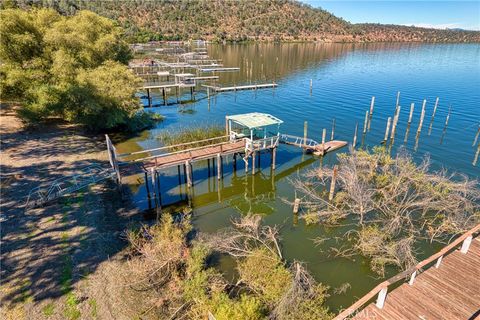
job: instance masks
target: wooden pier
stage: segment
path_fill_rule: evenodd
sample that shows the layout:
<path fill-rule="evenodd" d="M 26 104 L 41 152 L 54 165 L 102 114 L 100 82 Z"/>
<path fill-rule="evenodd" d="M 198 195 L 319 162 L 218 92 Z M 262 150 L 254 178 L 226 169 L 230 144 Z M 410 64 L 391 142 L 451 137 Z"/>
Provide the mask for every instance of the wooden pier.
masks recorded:
<path fill-rule="evenodd" d="M 342 320 L 348 318 L 361 320 L 374 319 L 394 320 L 399 319 L 476 319 L 480 314 L 480 240 L 478 236 L 480 232 L 480 224 L 462 235 L 438 252 L 415 266 L 381 283 L 350 307 L 339 314 L 334 320 Z M 402 281 L 408 281 L 395 289 L 387 296 L 388 288 Z M 376 297 L 376 302 L 362 308 Z"/>
<path fill-rule="evenodd" d="M 160 90 L 162 91 L 163 103 L 165 106 L 167 103 L 167 90 L 174 89 L 175 89 L 175 93 L 177 98 L 177 103 L 178 101 L 178 97 L 181 92 L 182 87 L 183 88 L 189 88 L 190 90 L 191 99 L 193 100 L 194 96 L 194 89 L 196 85 L 195 83 L 167 83 L 169 84 L 149 85 L 141 87 L 141 89 L 146 91 L 147 93 L 148 107 L 152 107 L 152 103 L 151 90 L 156 89 Z"/>
<path fill-rule="evenodd" d="M 265 84 L 246 85 L 236 86 L 225 87 L 206 85 L 202 85 L 202 86 L 215 92 L 239 91 L 244 90 L 254 90 L 261 89 L 274 88 L 278 86 L 276 83 L 269 83 Z"/>
<path fill-rule="evenodd" d="M 207 67 L 208 68 L 198 68 L 199 71 L 204 72 L 227 72 L 238 71 L 241 69 L 238 67 L 222 67 L 214 68 L 216 67 L 211 68 Z"/>
<path fill-rule="evenodd" d="M 324 155 L 329 152 L 332 152 L 343 147 L 349 143 L 346 141 L 342 141 L 336 140 L 326 141 L 322 143 L 316 141 L 312 139 L 306 138 L 290 135 L 284 134 L 280 134 L 280 143 L 295 146 L 303 149 L 308 152 L 312 152 L 317 155 Z"/>

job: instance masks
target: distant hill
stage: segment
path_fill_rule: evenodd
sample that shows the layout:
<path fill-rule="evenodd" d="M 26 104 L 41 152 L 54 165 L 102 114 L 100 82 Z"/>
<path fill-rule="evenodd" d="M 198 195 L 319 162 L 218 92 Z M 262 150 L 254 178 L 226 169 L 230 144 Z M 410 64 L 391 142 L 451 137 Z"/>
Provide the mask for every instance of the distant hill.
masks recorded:
<path fill-rule="evenodd" d="M 368 24 L 352 24 L 325 11 L 293 0 L 239 0 L 235 1 L 213 0 L 146 0 L 128 1 L 114 0 L 109 1 L 65 0 L 54 1 L 50 0 L 9 0 L 20 7 L 43 6 L 52 7 L 64 14 L 72 14 L 78 10 L 87 9 L 116 20 L 125 28 L 131 41 L 201 39 L 217 41 L 242 41 L 249 40 L 272 41 L 301 41 L 346 42 L 410 41 L 431 42 L 480 42 L 480 32 L 460 30 L 441 30 L 392 25 Z"/>

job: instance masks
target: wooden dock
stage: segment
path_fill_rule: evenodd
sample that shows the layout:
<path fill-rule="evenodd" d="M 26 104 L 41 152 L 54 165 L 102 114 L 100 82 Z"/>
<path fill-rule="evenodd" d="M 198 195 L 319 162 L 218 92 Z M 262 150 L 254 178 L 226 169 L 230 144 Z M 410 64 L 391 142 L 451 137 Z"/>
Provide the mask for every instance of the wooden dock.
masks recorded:
<path fill-rule="evenodd" d="M 191 163 L 202 160 L 209 159 L 218 155 L 223 156 L 236 153 L 243 153 L 245 150 L 245 140 L 240 140 L 235 142 L 222 142 L 210 145 L 167 153 L 165 154 L 147 157 L 134 161 L 137 162 L 141 162 L 144 168 L 147 169 L 154 167 L 160 169 L 184 164 L 187 160 Z"/>
<path fill-rule="evenodd" d="M 214 68 L 216 67 L 211 68 L 207 67 L 208 68 L 198 68 L 199 71 L 204 72 L 227 72 L 238 71 L 241 69 L 238 67 L 222 67 Z"/>
<path fill-rule="evenodd" d="M 480 316 L 480 240 L 477 236 L 480 232 L 480 225 L 477 225 L 437 253 L 421 262 L 416 266 L 383 282 L 349 308 L 339 314 L 334 320 L 342 320 L 348 318 L 361 320 L 374 319 L 386 320 L 405 319 L 422 319 L 426 320 L 433 319 L 474 319 Z M 406 280 L 408 281 L 395 289 L 387 296 L 388 287 Z M 363 309 L 360 309 L 372 300 L 377 295 L 376 303 L 371 303 Z"/>
<path fill-rule="evenodd" d="M 323 143 L 318 142 L 312 139 L 306 138 L 290 135 L 284 134 L 280 134 L 280 143 L 295 146 L 303 149 L 309 152 L 313 152 L 316 155 L 324 155 L 329 152 L 332 152 L 343 147 L 349 143 L 346 141 L 342 141 L 336 140 L 326 141 Z"/>
<path fill-rule="evenodd" d="M 261 89 L 274 88 L 278 86 L 276 83 L 269 83 L 265 84 L 246 85 L 236 86 L 225 87 L 206 85 L 202 85 L 202 86 L 215 92 L 239 91 L 244 90 L 254 90 Z"/>

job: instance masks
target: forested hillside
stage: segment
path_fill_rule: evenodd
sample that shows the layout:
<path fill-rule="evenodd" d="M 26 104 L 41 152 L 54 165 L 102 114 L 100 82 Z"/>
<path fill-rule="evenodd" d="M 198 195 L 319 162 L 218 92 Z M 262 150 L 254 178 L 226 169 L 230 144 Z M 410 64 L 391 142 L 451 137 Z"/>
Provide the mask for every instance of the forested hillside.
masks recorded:
<path fill-rule="evenodd" d="M 457 30 L 440 30 L 388 25 L 366 24 L 352 24 L 325 11 L 291 0 L 242 0 L 234 1 L 212 0 L 150 0 L 124 1 L 120 0 L 106 1 L 68 0 L 53 1 L 49 0 L 10 0 L 9 2 L 24 8 L 34 6 L 50 6 L 64 14 L 70 15 L 81 9 L 87 9 L 116 20 L 126 29 L 130 41 L 201 39 L 217 41 L 239 41 L 250 40 L 273 41 L 303 41 L 348 42 L 401 41 L 458 42 L 480 42 L 480 32 Z"/>

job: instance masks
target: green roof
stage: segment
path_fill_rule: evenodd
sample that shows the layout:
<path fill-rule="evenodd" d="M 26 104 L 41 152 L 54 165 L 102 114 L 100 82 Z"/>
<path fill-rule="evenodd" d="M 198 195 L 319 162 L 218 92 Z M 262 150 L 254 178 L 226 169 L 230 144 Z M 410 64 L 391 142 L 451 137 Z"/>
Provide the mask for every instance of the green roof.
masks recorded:
<path fill-rule="evenodd" d="M 268 126 L 283 123 L 283 121 L 269 114 L 254 112 L 256 113 L 251 113 L 228 116 L 227 115 L 227 119 L 232 120 L 232 121 L 250 129 Z"/>

